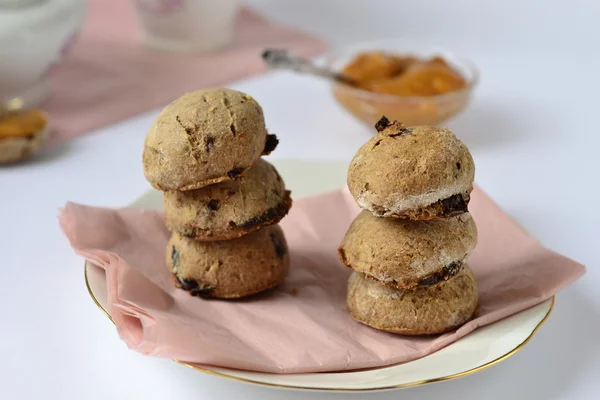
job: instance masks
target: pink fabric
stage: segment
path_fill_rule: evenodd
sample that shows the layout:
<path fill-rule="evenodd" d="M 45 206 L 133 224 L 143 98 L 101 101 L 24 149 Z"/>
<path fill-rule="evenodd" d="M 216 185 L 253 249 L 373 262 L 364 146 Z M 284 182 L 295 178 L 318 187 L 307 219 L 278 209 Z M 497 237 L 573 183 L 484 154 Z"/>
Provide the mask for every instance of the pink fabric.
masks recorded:
<path fill-rule="evenodd" d="M 183 93 L 205 87 L 218 86 L 265 70 L 259 55 L 264 47 L 288 48 L 298 55 L 313 56 L 325 51 L 325 45 L 322 41 L 300 32 L 271 23 L 247 9 L 243 9 L 239 15 L 235 42 L 233 46 L 220 52 L 199 55 L 162 52 L 147 48 L 140 41 L 138 28 L 130 2 L 125 0 L 88 0 L 88 16 L 81 33 L 64 59 L 56 68 L 52 75 L 53 95 L 44 106 L 49 112 L 55 128 L 50 141 L 55 144 L 91 130 L 119 121 L 131 116 L 166 104 Z"/>
<path fill-rule="evenodd" d="M 239 301 L 208 300 L 190 296 L 187 292 L 175 288 L 164 255 L 169 234 L 165 228 L 161 212 L 130 209 L 114 210 L 67 204 L 60 217 L 61 226 L 76 251 L 106 271 L 109 304 L 108 311 L 115 321 L 119 334 L 129 347 L 144 354 L 232 368 L 278 373 L 339 371 L 382 366 L 413 360 L 436 351 L 483 325 L 493 322 L 542 302 L 584 274 L 585 267 L 545 248 L 521 229 L 480 190 L 476 188 L 469 206 L 479 230 L 479 242 L 469 262 L 479 283 L 480 305 L 475 319 L 454 332 L 435 337 L 409 338 L 381 332 L 355 322 L 348 313 L 345 303 L 346 285 L 350 270 L 339 263 L 336 249 L 349 225 L 359 210 L 346 189 L 296 201 L 290 213 L 281 223 L 289 242 L 292 264 L 290 274 L 283 285 L 265 294 Z"/>

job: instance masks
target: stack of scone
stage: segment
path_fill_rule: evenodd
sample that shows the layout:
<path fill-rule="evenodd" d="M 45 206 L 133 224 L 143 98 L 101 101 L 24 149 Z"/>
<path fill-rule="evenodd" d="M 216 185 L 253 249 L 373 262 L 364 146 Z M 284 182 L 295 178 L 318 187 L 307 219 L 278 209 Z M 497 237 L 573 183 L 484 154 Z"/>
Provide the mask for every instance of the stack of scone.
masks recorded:
<path fill-rule="evenodd" d="M 383 117 L 376 126 L 378 134 L 359 149 L 352 161 L 348 173 L 348 187 L 359 206 L 364 209 L 352 223 L 339 249 L 340 258 L 344 264 L 354 270 L 348 282 L 347 304 L 354 319 L 377 329 L 405 335 L 437 334 L 456 329 L 471 318 L 477 306 L 477 286 L 473 275 L 466 262 L 477 241 L 476 226 L 467 208 L 474 181 L 474 162 L 466 146 L 449 130 L 427 126 L 407 127 Z"/>
<path fill-rule="evenodd" d="M 275 168 L 260 156 L 271 152 L 278 144 L 277 137 L 268 134 L 260 105 L 249 95 L 229 89 L 209 89 L 186 94 L 169 105 L 160 113 L 146 137 L 143 160 L 146 179 L 156 188 L 164 192 L 164 209 L 166 226 L 173 233 L 167 248 L 166 261 L 173 274 L 176 286 L 196 296 L 224 298 L 236 298 L 254 294 L 275 286 L 284 280 L 290 264 L 286 241 L 282 230 L 277 224 L 287 213 L 291 205 L 290 193 Z"/>

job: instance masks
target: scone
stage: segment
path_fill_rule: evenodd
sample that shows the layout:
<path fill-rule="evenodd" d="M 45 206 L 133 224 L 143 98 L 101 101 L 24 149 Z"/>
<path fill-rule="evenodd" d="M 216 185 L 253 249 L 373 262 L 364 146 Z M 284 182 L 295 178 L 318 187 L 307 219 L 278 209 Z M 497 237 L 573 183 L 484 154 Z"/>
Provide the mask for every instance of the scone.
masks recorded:
<path fill-rule="evenodd" d="M 195 190 L 185 191 L 167 191 L 164 195 L 164 210 L 166 224 L 169 230 L 179 233 L 186 237 L 198 240 L 224 240 L 239 237 L 259 229 L 264 226 L 278 223 L 287 213 L 291 205 L 290 191 L 286 191 L 284 182 L 271 164 L 260 159 L 248 171 L 245 176 L 233 181 L 226 181 Z"/>
<path fill-rule="evenodd" d="M 351 275 L 348 282 L 347 305 L 354 319 L 362 323 L 377 329 L 403 335 L 428 335 L 444 333 L 456 329 L 471 319 L 477 307 L 478 298 L 476 281 L 469 267 L 465 266 L 457 275 L 447 281 L 443 281 L 433 286 L 418 287 L 413 289 L 396 289 L 380 285 L 356 272 Z"/>
<path fill-rule="evenodd" d="M 15 163 L 23 160 L 39 150 L 45 141 L 48 135 L 48 119 L 46 114 L 40 111 L 34 110 L 28 110 L 30 111 L 16 112 L 0 117 L 0 164 L 7 163 Z"/>
<path fill-rule="evenodd" d="M 470 214 L 466 213 L 444 220 L 420 221 L 376 217 L 367 211 L 363 211 L 354 219 L 339 248 L 340 259 L 346 265 L 370 278 L 377 280 L 382 284 L 398 288 L 411 288 L 417 286 L 432 285 L 456 275 L 461 269 L 477 242 L 477 231 L 476 226 Z"/>
<path fill-rule="evenodd" d="M 177 233 L 173 234 L 167 246 L 166 260 L 168 266 L 173 274 L 176 286 L 195 296 L 223 298 L 237 298 L 254 294 L 273 287 L 282 282 L 288 271 L 290 260 L 286 240 L 280 226 L 272 225 L 236 239 L 221 241 L 203 242 L 186 238 Z"/>
<path fill-rule="evenodd" d="M 368 210 L 377 216 L 424 220 L 446 218 L 466 212 L 474 178 L 474 162 L 468 149 L 450 130 L 428 126 L 405 127 L 397 121 L 391 122 L 383 116 L 376 126 L 378 133 L 358 150 L 349 167 L 347 181 L 350 191 L 360 207 Z"/>
<path fill-rule="evenodd" d="M 144 172 L 147 179 L 155 188 L 162 190 L 190 190 L 239 177 L 258 160 L 261 155 L 270 153 L 276 146 L 278 142 L 274 135 L 268 135 L 261 107 L 253 98 L 246 94 L 233 90 L 220 88 L 202 90 L 186 94 L 168 105 L 157 117 L 146 136 L 143 155 Z"/>

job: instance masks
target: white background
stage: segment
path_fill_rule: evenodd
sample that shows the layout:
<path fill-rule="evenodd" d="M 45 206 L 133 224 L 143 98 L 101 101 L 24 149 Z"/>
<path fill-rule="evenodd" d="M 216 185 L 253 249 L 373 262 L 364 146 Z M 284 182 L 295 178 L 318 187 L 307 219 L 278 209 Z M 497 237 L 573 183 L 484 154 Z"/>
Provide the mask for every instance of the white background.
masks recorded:
<path fill-rule="evenodd" d="M 586 276 L 558 296 L 555 311 L 531 343 L 513 357 L 492 368 L 461 379 L 394 392 L 353 395 L 292 392 L 250 386 L 201 374 L 167 360 L 148 358 L 128 350 L 119 339 L 114 328 L 89 299 L 83 281 L 82 260 L 74 255 L 58 229 L 57 211 L 67 200 L 103 206 L 124 206 L 149 187 L 143 178 L 141 159 L 143 138 L 154 112 L 85 136 L 28 164 L 0 168 L 0 245 L 2 264 L 0 279 L 0 399 L 120 399 L 323 398 L 423 399 L 457 398 L 474 399 L 600 399 L 600 307 L 599 236 L 596 228 L 600 223 L 600 141 L 598 129 L 600 72 L 600 2 L 590 1 L 363 1 L 254 0 L 250 3 L 272 18 L 317 33 L 335 45 L 386 37 L 398 37 L 450 48 L 471 58 L 482 70 L 482 79 L 471 108 L 448 124 L 470 147 L 477 165 L 477 182 L 505 209 L 548 246 L 589 266 Z M 371 134 L 334 104 L 324 83 L 279 72 L 232 86 L 252 93 L 264 106 L 269 128 L 280 136 L 281 144 L 273 156 L 347 160 Z"/>

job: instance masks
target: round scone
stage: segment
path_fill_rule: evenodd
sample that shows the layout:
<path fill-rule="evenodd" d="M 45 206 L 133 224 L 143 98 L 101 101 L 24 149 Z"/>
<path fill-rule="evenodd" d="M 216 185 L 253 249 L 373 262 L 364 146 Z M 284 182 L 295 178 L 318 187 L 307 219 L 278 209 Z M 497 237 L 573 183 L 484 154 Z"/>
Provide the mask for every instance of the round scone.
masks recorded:
<path fill-rule="evenodd" d="M 15 112 L 1 117 L 0 122 L 0 164 L 5 163 L 13 163 L 21 161 L 27 158 L 39 150 L 47 138 L 49 132 L 48 125 L 48 118 L 45 113 L 37 110 L 27 110 L 29 111 Z"/>
<path fill-rule="evenodd" d="M 379 133 L 362 146 L 355 155 L 349 167 L 347 181 L 350 191 L 360 206 L 378 216 L 423 220 L 446 218 L 466 212 L 474 179 L 474 162 L 468 149 L 450 130 L 428 126 L 405 127 L 396 121 L 392 122 L 383 117 L 376 126 Z"/>
<path fill-rule="evenodd" d="M 347 266 L 386 285 L 398 288 L 432 285 L 456 275 L 461 269 L 477 242 L 477 228 L 469 212 L 445 220 L 419 221 L 376 217 L 367 211 L 362 211 L 352 223 L 345 236 L 338 250 L 341 261 Z"/>
<path fill-rule="evenodd" d="M 279 226 L 272 225 L 237 239 L 222 241 L 203 242 L 186 238 L 174 232 L 167 246 L 166 261 L 173 274 L 176 286 L 195 296 L 223 298 L 237 298 L 254 294 L 272 288 L 284 280 L 289 268 L 290 259 L 284 234 Z"/>
<path fill-rule="evenodd" d="M 241 179 L 223 182 L 195 190 L 185 191 L 168 191 L 164 193 L 164 210 L 166 224 L 169 230 L 179 233 L 186 237 L 198 240 L 223 240 L 235 238 L 257 230 L 264 226 L 278 223 L 287 213 L 291 205 L 290 192 L 285 190 L 285 184 L 273 166 L 260 158 Z"/>
<path fill-rule="evenodd" d="M 186 94 L 168 105 L 157 117 L 146 136 L 143 155 L 144 172 L 147 180 L 156 188 L 162 190 L 190 190 L 239 177 L 258 160 L 261 155 L 270 153 L 276 147 L 278 142 L 275 135 L 268 135 L 261 107 L 253 98 L 246 94 L 233 90 L 220 88 L 202 90 Z"/>
<path fill-rule="evenodd" d="M 471 319 L 477 307 L 478 298 L 476 281 L 469 267 L 465 266 L 457 275 L 447 281 L 443 281 L 433 286 L 418 287 L 413 289 L 397 289 L 380 285 L 354 271 L 348 280 L 347 305 L 353 318 L 358 321 L 379 330 L 405 335 L 428 335 L 444 333 L 458 328 Z"/>

